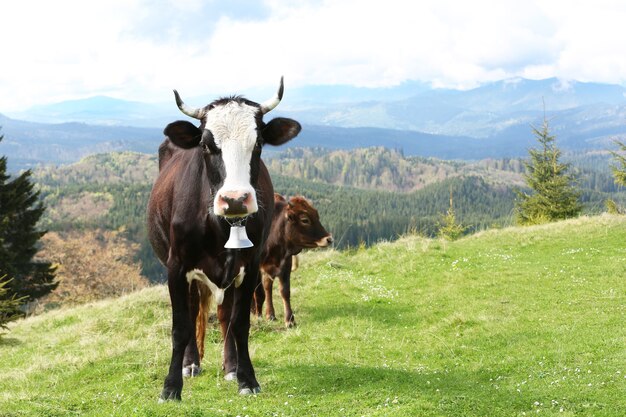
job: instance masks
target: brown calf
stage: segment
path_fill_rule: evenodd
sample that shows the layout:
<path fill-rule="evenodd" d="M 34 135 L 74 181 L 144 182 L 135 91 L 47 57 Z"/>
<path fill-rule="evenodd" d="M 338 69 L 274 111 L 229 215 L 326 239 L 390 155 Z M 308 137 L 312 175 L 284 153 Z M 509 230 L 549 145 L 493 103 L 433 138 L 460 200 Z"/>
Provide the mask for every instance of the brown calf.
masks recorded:
<path fill-rule="evenodd" d="M 287 327 L 292 327 L 296 324 L 290 301 L 290 279 L 293 257 L 306 248 L 328 247 L 333 241 L 332 235 L 326 231 L 320 222 L 318 212 L 305 198 L 300 196 L 293 197 L 287 200 L 279 194 L 274 194 L 274 211 L 272 224 L 265 248 L 265 256 L 261 263 L 261 272 L 262 286 L 257 286 L 255 293 L 255 304 L 253 309 L 258 317 L 262 317 L 263 300 L 267 299 L 265 316 L 269 320 L 275 320 L 275 314 L 272 296 L 273 280 L 278 277 L 284 306 L 284 319 Z"/>

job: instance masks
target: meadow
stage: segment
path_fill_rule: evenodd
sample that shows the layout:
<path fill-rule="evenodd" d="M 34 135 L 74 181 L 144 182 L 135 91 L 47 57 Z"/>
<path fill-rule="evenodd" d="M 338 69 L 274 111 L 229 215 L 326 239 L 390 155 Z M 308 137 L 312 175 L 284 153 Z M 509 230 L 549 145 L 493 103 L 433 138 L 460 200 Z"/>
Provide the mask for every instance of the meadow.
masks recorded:
<path fill-rule="evenodd" d="M 626 401 L 626 216 L 600 215 L 538 226 L 484 231 L 453 242 L 410 235 L 391 243 L 340 251 L 329 250 L 305 253 L 292 279 L 292 299 L 298 327 L 284 329 L 279 298 L 276 302 L 278 321 L 252 321 L 250 349 L 262 392 L 253 396 L 238 396 L 236 384 L 224 381 L 221 371 L 221 336 L 215 323 L 209 327 L 202 375 L 185 381 L 182 402 L 156 403 L 170 359 L 170 309 L 166 286 L 156 286 L 118 298 L 53 311 L 16 321 L 0 341 L 0 416 L 490 416 L 625 416 Z"/>

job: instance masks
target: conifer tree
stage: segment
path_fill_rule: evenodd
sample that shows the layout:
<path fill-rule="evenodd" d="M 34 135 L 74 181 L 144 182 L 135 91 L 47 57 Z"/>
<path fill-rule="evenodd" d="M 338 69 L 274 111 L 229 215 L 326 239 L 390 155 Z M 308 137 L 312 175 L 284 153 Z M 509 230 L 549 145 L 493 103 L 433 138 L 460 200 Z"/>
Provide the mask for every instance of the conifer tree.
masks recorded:
<path fill-rule="evenodd" d="M 617 140 L 613 141 L 618 145 L 619 149 L 617 152 L 613 151 L 611 152 L 614 158 L 618 165 L 613 165 L 612 168 L 615 183 L 622 186 L 626 186 L 626 144 L 623 143 Z"/>
<path fill-rule="evenodd" d="M 611 166 L 614 178 L 614 183 L 626 187 L 626 144 L 616 139 L 614 142 L 618 147 L 618 151 L 611 151 L 616 165 Z M 625 212 L 624 208 L 619 206 L 613 199 L 607 199 L 605 203 L 608 213 L 613 214 L 624 214 Z"/>
<path fill-rule="evenodd" d="M 6 288 L 10 281 L 5 278 L 7 277 L 0 277 L 0 330 L 6 330 L 8 322 L 19 317 L 17 313 L 21 304 L 24 299 L 18 298 L 14 295 L 10 297 L 8 295 L 8 289 Z M 0 337 L 3 335 L 0 332 Z"/>
<path fill-rule="evenodd" d="M 455 240 L 461 237 L 465 232 L 467 228 L 458 222 L 455 211 L 453 205 L 453 198 L 452 189 L 450 189 L 450 193 L 449 208 L 446 213 L 447 214 L 441 216 L 441 220 L 439 224 L 439 228 L 438 232 L 439 236 L 447 240 Z"/>
<path fill-rule="evenodd" d="M 6 276 L 11 279 L 5 287 L 7 291 L 1 296 L 0 300 L 8 300 L 17 297 L 24 297 L 25 302 L 34 300 L 47 294 L 55 288 L 57 284 L 54 280 L 54 267 L 48 262 L 38 261 L 33 259 L 37 251 L 36 245 L 45 232 L 37 230 L 37 223 L 44 211 L 44 205 L 38 200 L 39 193 L 33 189 L 34 186 L 30 179 L 31 171 L 26 171 L 13 179 L 6 173 L 7 165 L 7 157 L 0 157 L 0 277 Z"/>
<path fill-rule="evenodd" d="M 529 149 L 530 160 L 523 162 L 527 171 L 524 175 L 526 183 L 532 192 L 517 191 L 516 212 L 516 217 L 518 224 L 525 225 L 544 223 L 574 217 L 581 212 L 582 207 L 579 201 L 580 193 L 573 184 L 574 178 L 568 173 L 569 165 L 558 161 L 562 153 L 555 143 L 556 137 L 550 134 L 548 122 L 545 118 L 541 129 L 531 128 L 540 145 L 540 149 Z"/>
<path fill-rule="evenodd" d="M 622 208 L 612 199 L 608 199 L 606 200 L 605 201 L 605 206 L 607 210 L 607 213 L 612 214 L 624 214 Z"/>

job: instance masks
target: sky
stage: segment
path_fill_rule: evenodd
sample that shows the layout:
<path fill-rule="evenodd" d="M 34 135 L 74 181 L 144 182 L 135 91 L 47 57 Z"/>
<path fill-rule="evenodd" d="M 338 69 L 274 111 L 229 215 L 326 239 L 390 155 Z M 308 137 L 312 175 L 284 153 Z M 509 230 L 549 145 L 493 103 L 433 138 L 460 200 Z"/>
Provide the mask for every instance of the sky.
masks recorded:
<path fill-rule="evenodd" d="M 249 89 L 277 86 L 281 75 L 285 77 L 286 92 L 291 87 L 344 84 L 365 87 L 395 86 L 409 80 L 424 81 L 436 87 L 468 89 L 495 80 L 519 77 L 538 79 L 556 77 L 566 80 L 626 84 L 626 0 L 374 0 L 111 0 L 94 2 L 82 0 L 16 0 L 0 2 L 0 112 L 21 111 L 32 106 L 99 95 L 144 102 L 167 102 L 176 88 L 185 97 L 241 93 Z"/>

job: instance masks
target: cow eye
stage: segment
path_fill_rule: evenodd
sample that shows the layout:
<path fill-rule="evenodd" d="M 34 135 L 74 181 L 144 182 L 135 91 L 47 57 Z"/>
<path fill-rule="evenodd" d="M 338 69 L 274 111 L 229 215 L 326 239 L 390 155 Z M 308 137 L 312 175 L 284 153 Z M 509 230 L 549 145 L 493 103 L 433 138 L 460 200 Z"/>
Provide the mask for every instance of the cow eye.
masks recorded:
<path fill-rule="evenodd" d="M 210 154 L 218 154 L 222 151 L 216 146 L 215 139 L 213 135 L 210 131 L 205 129 L 202 136 L 200 143 L 206 152 Z"/>
<path fill-rule="evenodd" d="M 300 222 L 305 225 L 309 225 L 310 223 L 310 219 L 306 216 L 301 216 L 300 218 Z"/>

